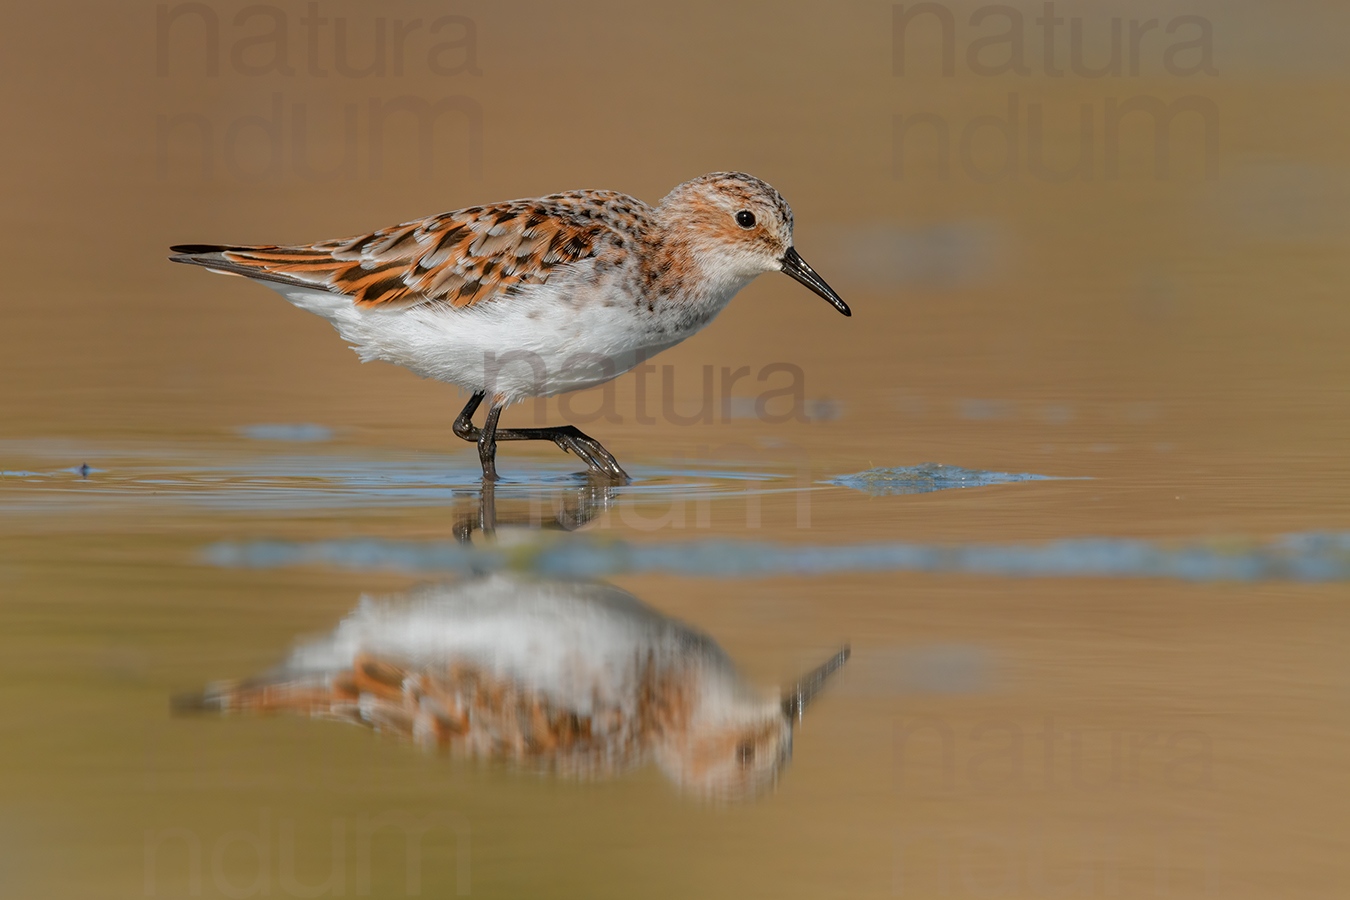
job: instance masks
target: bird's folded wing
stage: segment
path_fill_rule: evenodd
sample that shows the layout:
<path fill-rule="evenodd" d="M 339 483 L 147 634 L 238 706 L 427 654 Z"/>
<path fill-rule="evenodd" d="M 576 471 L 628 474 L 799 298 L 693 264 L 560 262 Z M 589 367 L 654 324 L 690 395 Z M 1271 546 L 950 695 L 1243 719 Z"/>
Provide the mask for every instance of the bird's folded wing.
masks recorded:
<path fill-rule="evenodd" d="M 580 192 L 463 209 L 383 229 L 367 235 L 306 245 L 271 246 L 176 245 L 171 260 L 256 279 L 346 295 L 361 307 L 396 307 L 438 302 L 462 308 L 504 295 L 517 286 L 545 281 L 556 268 L 592 257 L 617 236 L 612 223 L 615 206 L 623 210 L 636 200 L 607 192 Z"/>
<path fill-rule="evenodd" d="M 171 708 L 179 715 L 211 712 L 268 714 L 285 712 L 355 723 L 430 745 L 463 750 L 478 757 L 523 760 L 549 758 L 562 770 L 577 774 L 602 774 L 604 763 L 615 764 L 623 753 L 635 755 L 642 737 L 614 706 L 580 712 L 570 709 L 543 692 L 498 678 L 480 667 L 459 663 L 414 667 L 373 655 L 357 654 L 350 669 L 213 684 L 204 691 L 175 697 Z"/>

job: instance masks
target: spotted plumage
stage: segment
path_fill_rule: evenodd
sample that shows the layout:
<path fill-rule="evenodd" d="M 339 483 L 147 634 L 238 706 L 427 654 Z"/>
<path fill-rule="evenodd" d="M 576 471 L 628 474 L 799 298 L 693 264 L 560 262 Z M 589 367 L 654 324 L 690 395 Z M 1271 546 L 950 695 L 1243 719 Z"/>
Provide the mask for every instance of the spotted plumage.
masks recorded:
<path fill-rule="evenodd" d="M 593 473 L 620 480 L 628 477 L 602 446 L 574 429 L 496 430 L 500 409 L 526 397 L 547 396 L 602 384 L 705 327 L 749 280 L 769 270 L 788 273 L 849 315 L 848 307 L 793 249 L 791 208 L 772 186 L 745 173 L 712 173 L 677 186 L 656 207 L 614 191 L 579 191 L 465 208 L 350 238 L 295 245 L 177 245 L 172 260 L 261 281 L 298 306 L 327 318 L 365 360 L 384 360 L 472 391 L 472 407 L 490 395 L 488 427 L 456 426 L 456 434 L 478 442 L 485 478 L 495 479 L 495 445 L 498 440 L 547 439 L 581 456 Z"/>
<path fill-rule="evenodd" d="M 750 686 L 712 638 L 649 607 L 630 594 L 603 583 L 540 579 L 514 574 L 499 574 L 421 589 L 405 596 L 365 600 L 328 635 L 299 644 L 280 668 L 258 679 L 219 683 L 177 700 L 176 709 L 237 714 L 291 713 L 358 724 L 453 756 L 489 760 L 572 778 L 606 778 L 654 762 L 681 788 L 706 797 L 728 799 L 749 796 L 771 784 L 791 756 L 793 730 L 804 708 L 849 656 L 846 647 L 782 695 Z"/>
<path fill-rule="evenodd" d="M 610 258 L 628 252 L 632 234 L 646 227 L 621 193 L 596 191 L 567 193 L 463 209 L 389 227 L 365 235 L 304 245 L 231 247 L 181 246 L 185 260 L 217 270 L 298 288 L 318 288 L 350 297 L 358 307 L 368 308 L 432 304 L 461 308 L 506 296 L 521 286 L 545 282 L 555 268 L 599 256 Z"/>

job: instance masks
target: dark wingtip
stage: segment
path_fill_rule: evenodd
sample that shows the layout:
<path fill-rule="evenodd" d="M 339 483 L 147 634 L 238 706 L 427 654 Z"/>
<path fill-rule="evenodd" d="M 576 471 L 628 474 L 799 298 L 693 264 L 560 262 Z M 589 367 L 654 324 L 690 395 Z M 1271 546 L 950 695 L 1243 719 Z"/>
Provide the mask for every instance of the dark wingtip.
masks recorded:
<path fill-rule="evenodd" d="M 230 248 L 224 245 L 194 244 L 181 244 L 177 245 L 173 245 L 169 248 L 171 252 L 182 254 L 199 254 L 225 251 Z"/>

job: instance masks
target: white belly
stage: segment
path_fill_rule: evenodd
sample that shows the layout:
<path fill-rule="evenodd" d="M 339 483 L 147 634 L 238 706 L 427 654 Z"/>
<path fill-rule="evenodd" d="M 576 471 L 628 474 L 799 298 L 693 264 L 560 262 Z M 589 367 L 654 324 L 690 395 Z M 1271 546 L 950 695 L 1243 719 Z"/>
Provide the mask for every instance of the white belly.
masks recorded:
<path fill-rule="evenodd" d="M 734 682 L 734 668 L 720 649 L 707 637 L 651 609 L 625 591 L 599 583 L 539 580 L 517 575 L 500 574 L 417 590 L 405 599 L 374 601 L 366 599 L 328 635 L 297 647 L 281 669 L 289 677 L 331 673 L 351 668 L 358 656 L 368 654 L 416 667 L 469 663 L 526 690 L 549 693 L 572 709 L 587 712 L 596 701 L 608 707 L 636 704 L 636 691 L 644 662 L 666 667 L 682 661 L 698 663 L 708 673 Z"/>
<path fill-rule="evenodd" d="M 270 284 L 295 305 L 327 318 L 364 360 L 383 360 L 406 367 L 423 376 L 516 401 L 528 397 L 553 395 L 605 383 L 698 331 L 730 300 L 730 295 L 702 315 L 680 321 L 649 311 L 621 290 L 616 280 L 608 284 L 546 284 L 527 289 L 519 294 L 460 309 L 437 305 L 392 309 L 358 309 L 347 296 Z"/>

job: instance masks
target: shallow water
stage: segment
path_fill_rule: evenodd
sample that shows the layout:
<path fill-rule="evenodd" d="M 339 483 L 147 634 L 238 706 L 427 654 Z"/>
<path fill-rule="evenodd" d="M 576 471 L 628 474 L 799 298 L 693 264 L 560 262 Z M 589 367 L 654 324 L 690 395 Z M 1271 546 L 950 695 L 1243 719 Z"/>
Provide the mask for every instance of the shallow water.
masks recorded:
<path fill-rule="evenodd" d="M 217 72 L 188 12 L 163 44 L 155 18 L 184 7 L 33 6 L 8 12 L 4 106 L 21 126 L 1 151 L 8 285 L 0 309 L 0 895 L 7 897 L 469 896 L 1336 897 L 1350 888 L 1350 662 L 1350 310 L 1344 11 L 1259 4 L 1056 6 L 1088 39 L 1082 65 L 1106 64 L 1112 17 L 1161 20 L 1118 76 L 1082 75 L 1062 25 L 1058 75 L 1045 71 L 1036 3 L 1024 4 L 1027 74 L 974 71 L 1013 47 L 969 48 L 1007 13 L 957 10 L 953 76 L 943 74 L 934 18 L 896 74 L 892 5 L 650 8 L 523 4 L 463 7 L 476 35 L 428 59 L 438 6 L 405 0 L 381 6 L 386 35 L 404 22 L 402 68 L 349 74 L 374 58 L 375 12 L 332 3 L 311 45 L 304 4 L 279 5 L 290 74 L 272 69 L 240 6 L 220 6 Z M 502 446 L 501 483 L 484 493 L 474 452 L 449 431 L 464 396 L 385 365 L 361 365 L 328 328 L 262 288 L 164 262 L 167 244 L 195 240 L 290 241 L 341 235 L 455 206 L 583 186 L 623 188 L 653 202 L 682 178 L 729 166 L 762 174 L 793 202 L 799 250 L 854 308 L 849 320 L 782 276 L 760 278 L 705 332 L 602 391 L 507 411 L 507 425 L 571 421 L 606 442 L 635 482 L 598 486 L 552 446 Z M 748 760 L 740 738 L 706 750 L 673 741 L 654 713 L 629 743 L 605 744 L 600 715 L 518 689 L 519 714 L 476 745 L 457 731 L 462 702 L 492 696 L 498 655 L 529 669 L 514 626 L 485 631 L 464 675 L 352 667 L 364 701 L 337 690 L 322 721 L 307 693 L 271 715 L 184 710 L 216 685 L 280 678 L 277 666 L 359 613 L 427 596 L 469 596 L 497 576 L 537 586 L 544 618 L 583 669 L 611 646 L 570 628 L 595 597 L 609 626 L 639 621 L 683 636 L 669 672 L 718 659 L 716 685 L 743 699 L 741 724 L 773 722 Z M 484 109 L 479 151 L 452 114 L 435 127 L 432 176 L 420 175 L 416 128 L 389 121 L 380 167 L 371 163 L 370 103 L 453 96 Z M 1126 118 L 1108 141 L 1107 105 L 1131 97 L 1213 103 L 1219 135 L 1209 152 L 1202 118 L 1176 118 L 1163 177 L 1150 123 Z M 896 167 L 896 118 L 927 113 L 949 126 L 949 166 L 918 131 Z M 670 710 L 710 687 L 671 676 L 627 697 L 643 709 Z M 852 651 L 798 718 L 780 710 L 843 645 Z M 1169 45 L 1200 28 L 1186 14 L 1212 26 L 1212 72 Z M 1089 177 L 1045 178 L 1072 169 L 1082 108 L 1094 124 Z M 355 102 L 357 167 L 344 169 L 343 104 Z M 334 53 L 338 19 L 352 44 L 342 69 Z M 443 679 L 437 714 L 417 678 Z"/>

